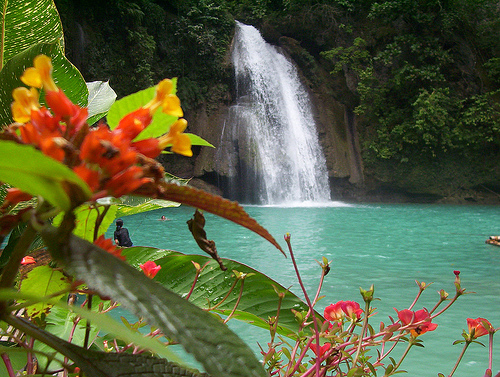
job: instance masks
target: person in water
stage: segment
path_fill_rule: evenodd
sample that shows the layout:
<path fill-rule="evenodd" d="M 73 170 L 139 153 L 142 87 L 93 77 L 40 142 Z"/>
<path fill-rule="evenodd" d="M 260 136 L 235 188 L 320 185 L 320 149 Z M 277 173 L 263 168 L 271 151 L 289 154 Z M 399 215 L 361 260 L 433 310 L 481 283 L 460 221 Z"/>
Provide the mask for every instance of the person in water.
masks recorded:
<path fill-rule="evenodd" d="M 130 238 L 129 233 L 127 228 L 123 228 L 123 220 L 121 219 L 117 219 L 116 222 L 116 229 L 114 233 L 114 236 L 115 244 L 119 246 L 125 247 L 129 247 L 133 246 L 133 244 Z"/>

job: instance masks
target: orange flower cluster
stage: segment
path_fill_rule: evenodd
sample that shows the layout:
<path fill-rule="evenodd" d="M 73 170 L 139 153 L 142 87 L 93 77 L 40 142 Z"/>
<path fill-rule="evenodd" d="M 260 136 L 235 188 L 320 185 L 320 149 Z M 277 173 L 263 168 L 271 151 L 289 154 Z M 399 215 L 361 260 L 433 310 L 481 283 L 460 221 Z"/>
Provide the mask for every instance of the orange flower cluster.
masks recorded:
<path fill-rule="evenodd" d="M 153 183 L 163 178 L 163 168 L 153 159 L 159 155 L 163 149 L 170 146 L 173 152 L 188 156 L 192 155 L 190 138 L 183 133 L 188 123 L 183 119 L 177 120 L 170 128 L 169 132 L 159 138 L 152 138 L 136 142 L 132 141 L 151 123 L 154 112 L 161 108 L 163 112 L 178 117 L 183 116 L 178 97 L 172 93 L 173 87 L 171 80 L 165 79 L 158 84 L 155 96 L 149 103 L 124 117 L 113 131 L 103 124 L 90 128 L 86 121 L 88 113 L 86 109 L 73 104 L 52 79 L 52 66 L 50 58 L 44 55 L 38 55 L 34 60 L 34 66 L 26 69 L 20 80 L 31 88 L 16 88 L 13 92 L 12 112 L 15 123 L 6 128 L 2 138 L 33 145 L 47 155 L 67 165 L 87 183 L 94 195 L 93 200 L 105 196 L 117 197 L 134 192 L 149 183 Z M 46 91 L 45 100 L 49 108 L 41 107 L 38 100 L 39 94 L 37 88 L 42 88 Z"/>

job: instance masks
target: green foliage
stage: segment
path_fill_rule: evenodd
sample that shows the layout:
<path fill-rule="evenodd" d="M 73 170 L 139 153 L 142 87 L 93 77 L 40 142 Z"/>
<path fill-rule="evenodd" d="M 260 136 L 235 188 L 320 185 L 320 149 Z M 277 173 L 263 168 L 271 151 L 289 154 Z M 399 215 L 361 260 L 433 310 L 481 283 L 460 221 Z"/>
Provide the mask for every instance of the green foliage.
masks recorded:
<path fill-rule="evenodd" d="M 22 294 L 31 295 L 37 297 L 53 296 L 55 299 L 59 299 L 64 296 L 70 285 L 68 280 L 61 271 L 56 270 L 47 266 L 39 266 L 30 271 L 25 279 L 23 279 L 20 291 Z M 26 312 L 29 317 L 35 318 L 44 316 L 50 312 L 51 304 L 42 301 L 27 307 Z M 57 294 L 56 297 L 52 295 Z"/>
<path fill-rule="evenodd" d="M 482 44 L 487 41 L 479 36 L 479 26 L 491 17 L 485 11 L 499 12 L 490 8 L 491 2 L 485 1 L 478 5 L 463 0 L 453 4 L 430 1 L 424 3 L 409 0 L 379 2 L 372 5 L 369 16 L 380 29 L 372 32 L 371 44 L 365 47 L 370 53 L 370 59 L 352 59 L 355 46 L 330 50 L 325 56 L 336 59 L 335 74 L 343 64 L 357 73 L 359 102 L 355 113 L 362 115 L 366 121 L 362 131 L 365 148 L 365 158 L 368 163 L 373 159 L 393 159 L 404 162 L 410 159 L 418 159 L 422 164 L 445 153 L 469 155 L 484 148 L 492 149 L 497 145 L 499 112 L 495 92 L 482 91 L 475 78 L 463 74 L 464 59 L 474 59 L 470 50 L 464 58 L 463 46 L 468 42 L 457 38 L 467 38 L 458 28 L 466 24 L 468 33 L 475 34 Z M 491 83 L 496 83 L 496 61 L 494 57 L 484 65 Z M 496 45 L 490 43 L 487 49 L 496 49 Z M 462 89 L 468 87 L 467 93 Z"/>
<path fill-rule="evenodd" d="M 295 295 L 265 275 L 236 261 L 223 259 L 226 271 L 221 270 L 217 262 L 206 256 L 194 255 L 185 255 L 175 252 L 150 248 L 134 248 L 124 253 L 129 263 L 137 267 L 149 260 L 153 260 L 162 267 L 155 280 L 184 298 L 190 291 L 195 282 L 195 288 L 190 297 L 189 301 L 206 310 L 217 306 L 217 312 L 227 315 L 236 307 L 238 313 L 233 317 L 269 330 L 269 318 L 275 316 L 278 310 L 276 289 L 286 293 L 281 305 L 281 314 L 279 320 L 278 332 L 285 336 L 290 336 L 299 331 L 299 326 L 291 310 L 307 311 L 307 306 Z M 196 270 L 192 263 L 204 266 L 199 278 L 195 278 Z M 235 271 L 244 274 L 249 277 L 237 281 Z M 232 294 L 224 299 L 228 291 Z M 235 287 L 231 289 L 233 283 L 237 283 Z M 241 297 L 238 303 L 238 299 L 241 290 Z"/>
<path fill-rule="evenodd" d="M 111 129 L 117 128 L 119 120 L 139 107 L 147 104 L 154 95 L 156 89 L 156 85 L 124 97 L 119 100 L 114 102 L 107 113 L 107 121 Z M 136 140 L 140 140 L 150 138 L 157 137 L 167 133 L 171 126 L 177 119 L 177 117 L 158 111 L 154 115 L 151 124 L 138 135 Z M 196 135 L 186 133 L 190 138 L 192 145 L 207 146 L 213 147 L 213 145 Z M 177 80 L 173 78 L 174 89 L 172 94 L 175 94 L 176 90 L 176 84 Z"/>
<path fill-rule="evenodd" d="M 156 90 L 156 86 L 152 86 L 145 89 L 122 98 L 114 103 L 109 110 L 107 117 L 107 122 L 112 130 L 119 125 L 119 120 L 139 107 L 146 105 L 153 97 Z M 137 140 L 160 136 L 167 132 L 170 127 L 177 119 L 177 117 L 158 111 L 154 115 L 151 124 L 138 135 Z M 176 81 L 174 80 L 174 85 Z"/>
<path fill-rule="evenodd" d="M 175 339 L 179 342 L 202 363 L 209 374 L 220 376 L 265 376 L 263 369 L 246 344 L 210 314 L 201 310 L 186 300 L 157 284 L 137 270 L 103 250 L 79 238 L 70 236 L 69 247 L 63 255 L 58 252 L 61 248 L 60 237 L 56 229 L 50 226 L 42 230 L 42 235 L 52 252 L 59 257 L 76 278 L 86 280 L 91 287 L 98 290 L 101 294 L 113 297 L 127 309 L 138 316 L 144 317 L 148 322 L 159 327 L 165 335 Z"/>
<path fill-rule="evenodd" d="M 334 69 L 330 72 L 333 74 L 337 74 L 341 72 L 344 66 L 346 66 L 358 73 L 365 68 L 370 59 L 369 53 L 366 49 L 366 41 L 359 37 L 354 39 L 352 46 L 346 48 L 342 47 L 337 47 L 331 50 L 320 53 L 322 56 L 333 61 L 334 63 Z"/>
<path fill-rule="evenodd" d="M 492 80 L 497 84 L 500 85 L 500 57 L 496 57 L 488 60 L 484 65 L 487 70 L 488 77 Z"/>
<path fill-rule="evenodd" d="M 29 145 L 22 145 L 9 141 L 0 140 L 0 178 L 3 182 L 7 182 L 13 186 L 33 195 L 41 195 L 53 205 L 67 211 L 70 207 L 70 202 L 69 193 L 72 192 L 78 196 L 87 198 L 91 195 L 87 184 L 77 175 L 72 170 L 49 157 Z M 16 155 L 16 159 L 11 158 Z"/>
<path fill-rule="evenodd" d="M 105 76 L 120 97 L 148 88 L 165 77 L 182 77 L 186 84 L 186 90 L 179 91 L 179 96 L 185 109 L 194 108 L 204 101 L 211 99 L 210 88 L 217 83 L 228 78 L 224 59 L 228 49 L 234 25 L 234 21 L 222 6 L 207 0 L 197 0 L 165 3 L 148 0 L 123 1 L 113 0 L 104 9 L 100 4 L 93 1 L 83 1 L 75 3 L 56 0 L 56 5 L 60 6 L 68 48 L 67 55 L 78 67 L 87 80 L 100 80 Z"/>

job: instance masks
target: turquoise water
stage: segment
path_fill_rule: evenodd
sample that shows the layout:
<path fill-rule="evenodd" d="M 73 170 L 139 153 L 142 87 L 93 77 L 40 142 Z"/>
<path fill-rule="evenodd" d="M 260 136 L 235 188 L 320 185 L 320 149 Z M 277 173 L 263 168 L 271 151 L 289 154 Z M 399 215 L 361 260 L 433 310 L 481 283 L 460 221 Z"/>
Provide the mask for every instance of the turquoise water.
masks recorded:
<path fill-rule="evenodd" d="M 485 317 L 496 327 L 500 327 L 500 247 L 484 244 L 488 236 L 500 234 L 500 209 L 493 206 L 385 205 L 348 205 L 334 203 L 321 207 L 277 207 L 245 206 L 246 211 L 271 233 L 285 249 L 284 234 L 288 232 L 292 234 L 292 244 L 302 277 L 311 296 L 315 293 L 320 273 L 316 260 L 326 257 L 333 262 L 321 292 L 326 297 L 316 306 L 321 312 L 325 306 L 340 300 L 354 300 L 362 303 L 359 287 L 367 289 L 374 283 L 376 297 L 381 300 L 373 302 L 378 313 L 371 323 L 376 330 L 381 320 L 388 324 L 388 315 L 395 316 L 394 308 L 403 309 L 410 305 L 418 291 L 415 280 L 434 283 L 424 293 L 415 309 L 432 308 L 438 299 L 438 291 L 443 288 L 453 296 L 455 290 L 453 270 L 461 270 L 462 286 L 474 294 L 463 295 L 447 313 L 435 319 L 439 329 L 421 336 L 426 348 L 414 348 L 403 365 L 409 376 L 437 376 L 438 372 L 448 375 L 461 351 L 462 345 L 451 345 L 456 340 L 461 338 L 462 329 L 466 328 L 466 318 Z M 207 223 L 205 227 L 209 239 L 214 239 L 220 255 L 246 264 L 268 275 L 301 296 L 290 258 L 285 259 L 274 247 L 250 231 L 218 217 L 206 214 Z M 186 223 L 194 211 L 191 207 L 164 209 L 123 218 L 135 245 L 172 249 L 185 253 L 202 253 L 197 247 L 188 230 Z M 483 376 L 488 362 L 487 348 L 472 343 L 455 375 L 459 377 Z M 239 331 L 244 331 L 243 338 L 258 352 L 257 342 L 267 343 L 266 333 L 245 325 L 233 325 Z M 500 371 L 500 340 L 495 340 L 493 373 Z M 158 221 L 164 214 L 170 221 Z"/>

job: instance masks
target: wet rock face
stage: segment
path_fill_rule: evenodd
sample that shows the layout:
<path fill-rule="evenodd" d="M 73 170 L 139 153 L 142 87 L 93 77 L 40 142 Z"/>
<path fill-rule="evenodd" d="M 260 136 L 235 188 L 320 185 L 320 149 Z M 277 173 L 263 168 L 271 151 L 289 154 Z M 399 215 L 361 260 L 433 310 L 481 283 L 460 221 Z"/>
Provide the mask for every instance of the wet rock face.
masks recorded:
<path fill-rule="evenodd" d="M 380 168 L 377 174 L 364 168 L 358 138 L 358 119 L 353 112 L 356 105 L 355 97 L 348 87 L 347 82 L 332 81 L 331 76 L 294 39 L 281 37 L 276 39 L 298 65 L 302 80 L 306 83 L 314 109 L 314 121 L 326 161 L 332 199 L 353 202 L 412 202 L 468 204 L 475 203 L 483 204 L 500 203 L 498 186 L 486 185 L 475 187 L 469 182 L 457 182 L 453 185 L 448 184 L 457 169 L 450 169 L 452 172 L 443 178 L 443 171 L 441 167 L 435 172 L 430 171 L 428 167 L 420 174 L 407 166 L 401 173 L 396 167 L 387 166 L 386 174 L 380 175 Z M 228 110 L 234 99 L 234 82 L 227 82 L 228 93 L 217 102 L 187 111 L 185 116 L 188 121 L 188 132 L 198 135 L 216 147 L 193 147 L 194 154 L 193 158 L 165 154 L 162 158 L 166 171 L 183 178 L 196 178 L 192 183 L 206 190 L 227 197 L 231 189 L 229 178 L 234 175 L 233 163 L 227 158 L 217 155 L 223 129 L 227 122 Z"/>
<path fill-rule="evenodd" d="M 291 58 L 300 59 L 302 63 L 299 67 L 300 77 L 307 88 L 312 103 L 314 119 L 304 127 L 316 126 L 320 145 L 325 156 L 328 174 L 331 183 L 339 179 L 347 181 L 347 185 L 362 185 L 363 179 L 361 157 L 359 151 L 356 128 L 356 120 L 352 111 L 348 110 L 346 105 L 338 101 L 332 93 L 336 93 L 327 83 L 328 72 L 322 69 L 294 39 L 281 37 L 280 41 Z M 207 111 L 208 105 L 206 104 L 186 112 L 185 116 L 188 121 L 188 132 L 198 135 L 216 147 L 193 147 L 194 157 L 189 159 L 181 156 L 165 155 L 161 158 L 167 172 L 182 178 L 197 178 L 216 187 L 218 191 L 227 196 L 231 188 L 228 183 L 232 177 L 236 174 L 234 170 L 235 162 L 217 153 L 221 143 L 223 130 L 228 120 L 228 110 L 233 101 L 234 89 L 230 89 L 230 93 L 222 97 L 222 101 L 210 104 L 210 111 Z M 302 67 L 306 69 L 308 75 L 304 74 Z M 239 158 L 245 161 L 245 155 Z"/>

